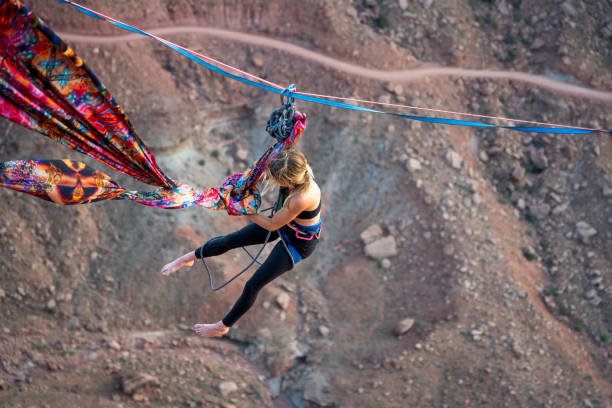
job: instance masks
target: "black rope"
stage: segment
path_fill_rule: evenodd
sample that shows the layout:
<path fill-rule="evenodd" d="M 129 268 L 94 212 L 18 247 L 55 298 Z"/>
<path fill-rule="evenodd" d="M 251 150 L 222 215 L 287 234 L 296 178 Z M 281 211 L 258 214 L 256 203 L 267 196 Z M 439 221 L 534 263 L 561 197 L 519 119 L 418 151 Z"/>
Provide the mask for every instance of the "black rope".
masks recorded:
<path fill-rule="evenodd" d="M 264 242 L 262 246 L 254 258 L 249 252 L 249 256 L 251 256 L 252 260 L 248 265 L 235 275 L 227 281 L 221 285 L 215 288 L 212 279 L 212 275 L 205 261 L 205 257 L 202 255 L 202 262 L 208 275 L 210 290 L 215 291 L 222 289 L 241 275 L 245 272 L 256 262 L 261 265 L 257 260 L 257 259 L 263 250 L 266 246 L 269 240 L 272 231 L 269 231 Z"/>
<path fill-rule="evenodd" d="M 272 113 L 269 118 L 266 125 L 266 131 L 274 138 L 281 143 L 290 136 L 294 126 L 295 107 L 294 104 L 295 100 L 292 96 L 292 94 L 296 89 L 294 83 L 281 92 L 280 98 L 281 102 L 281 107 L 273 112 Z"/>
<path fill-rule="evenodd" d="M 279 142 L 282 142 L 290 136 L 294 126 L 294 122 L 295 108 L 293 103 L 285 103 L 278 109 L 271 113 L 266 125 L 266 131 Z"/>

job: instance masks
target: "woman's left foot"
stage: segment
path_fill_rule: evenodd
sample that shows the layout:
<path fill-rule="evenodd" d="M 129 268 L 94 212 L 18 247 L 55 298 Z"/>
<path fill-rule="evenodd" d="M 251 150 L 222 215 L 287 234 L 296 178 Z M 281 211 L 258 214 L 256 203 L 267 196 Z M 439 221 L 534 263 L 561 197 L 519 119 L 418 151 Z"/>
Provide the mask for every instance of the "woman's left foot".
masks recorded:
<path fill-rule="evenodd" d="M 178 270 L 183 267 L 190 267 L 194 264 L 194 259 L 184 260 L 185 256 L 182 257 L 177 259 L 168 264 L 163 267 L 161 272 L 163 276 L 164 275 L 167 276 L 172 274 Z"/>
<path fill-rule="evenodd" d="M 195 324 L 193 327 L 196 333 L 202 337 L 208 338 L 221 336 L 227 333 L 230 328 L 226 326 L 220 321 L 213 324 Z"/>

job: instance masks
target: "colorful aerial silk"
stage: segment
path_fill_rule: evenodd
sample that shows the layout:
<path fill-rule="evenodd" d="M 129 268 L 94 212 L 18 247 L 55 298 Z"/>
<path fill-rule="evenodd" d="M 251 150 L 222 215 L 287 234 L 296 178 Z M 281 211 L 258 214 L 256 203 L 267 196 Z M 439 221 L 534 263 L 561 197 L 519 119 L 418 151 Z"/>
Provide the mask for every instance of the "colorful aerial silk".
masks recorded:
<path fill-rule="evenodd" d="M 27 193 L 58 204 L 79 204 L 112 199 L 126 199 L 148 206 L 164 208 L 184 208 L 195 204 L 218 210 L 224 209 L 231 215 L 255 213 L 262 200 L 257 185 L 267 164 L 280 150 L 296 143 L 305 128 L 306 116 L 296 111 L 293 131 L 285 141 L 274 144 L 245 172 L 231 175 L 221 187 L 197 190 L 188 185 L 171 180 L 157 165 L 154 156 L 136 133 L 124 112 L 108 91 L 75 53 L 51 30 L 30 11 L 15 0 L 0 0 L 0 115 L 20 125 L 36 131 L 140 181 L 160 188 L 150 192 L 126 191 L 107 175 L 80 162 L 69 160 L 19 160 L 0 163 L 0 186 Z"/>

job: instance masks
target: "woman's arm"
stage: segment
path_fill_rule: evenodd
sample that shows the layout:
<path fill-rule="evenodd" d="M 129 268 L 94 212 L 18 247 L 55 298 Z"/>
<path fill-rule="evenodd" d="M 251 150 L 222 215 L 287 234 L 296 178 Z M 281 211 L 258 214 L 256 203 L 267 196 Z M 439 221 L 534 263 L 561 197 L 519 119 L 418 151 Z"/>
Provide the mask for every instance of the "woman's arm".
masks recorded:
<path fill-rule="evenodd" d="M 300 212 L 306 208 L 307 202 L 299 197 L 293 197 L 287 205 L 280 210 L 271 218 L 259 214 L 245 215 L 249 220 L 269 231 L 274 231 L 294 220 Z"/>

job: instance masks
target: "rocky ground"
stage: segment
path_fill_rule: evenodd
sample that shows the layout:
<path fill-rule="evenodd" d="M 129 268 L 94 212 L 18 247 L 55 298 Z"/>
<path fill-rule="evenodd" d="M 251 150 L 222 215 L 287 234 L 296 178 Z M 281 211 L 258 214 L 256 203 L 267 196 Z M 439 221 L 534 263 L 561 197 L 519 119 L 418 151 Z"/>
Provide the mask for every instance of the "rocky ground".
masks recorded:
<path fill-rule="evenodd" d="M 324 232 L 317 254 L 266 288 L 249 314 L 224 339 L 202 340 L 189 331 L 190 324 L 220 319 L 238 296 L 245 278 L 219 292 L 211 293 L 200 265 L 163 279 L 158 272 L 162 265 L 213 236 L 237 229 L 244 221 L 197 208 L 166 212 L 119 201 L 63 208 L 10 191 L 0 191 L 0 401 L 4 407 L 61 406 L 380 407 L 609 407 L 612 399 L 612 258 L 612 141 L 609 135 L 555 136 L 443 126 L 332 109 L 304 103 L 298 107 L 308 114 L 308 129 L 301 142 L 323 190 Z M 406 69 L 424 64 L 530 72 L 601 90 L 612 90 L 612 1 L 531 1 L 382 1 L 236 2 L 182 0 L 126 2 L 116 1 L 82 3 L 143 28 L 205 24 L 279 39 L 343 61 L 384 70 Z M 73 47 L 112 92 L 170 177 L 201 187 L 219 184 L 228 172 L 243 168 L 270 144 L 262 126 L 279 99 L 223 78 L 152 42 L 134 41 L 115 45 L 75 43 Z M 184 33 L 170 39 L 278 83 L 296 83 L 299 90 L 398 103 L 611 129 L 610 103 L 567 96 L 515 81 L 440 76 L 409 83 L 385 83 L 357 77 L 273 49 Z M 0 161 L 33 157 L 78 159 L 102 170 L 102 165 L 2 120 Z M 115 36 L 121 32 L 59 4 L 34 0 L 26 3 L 55 30 Z M 237 252 L 212 261 L 218 282 L 238 271 L 248 258 Z M 146 187 L 113 172 L 113 178 L 133 187 Z"/>

